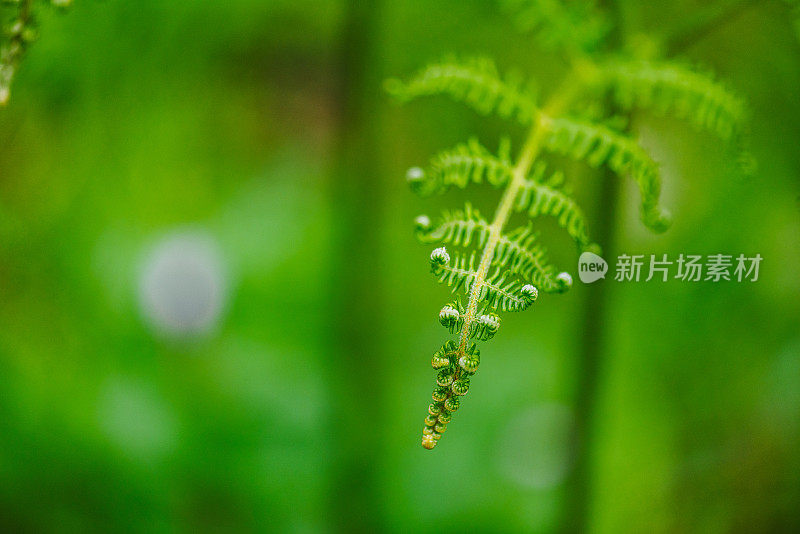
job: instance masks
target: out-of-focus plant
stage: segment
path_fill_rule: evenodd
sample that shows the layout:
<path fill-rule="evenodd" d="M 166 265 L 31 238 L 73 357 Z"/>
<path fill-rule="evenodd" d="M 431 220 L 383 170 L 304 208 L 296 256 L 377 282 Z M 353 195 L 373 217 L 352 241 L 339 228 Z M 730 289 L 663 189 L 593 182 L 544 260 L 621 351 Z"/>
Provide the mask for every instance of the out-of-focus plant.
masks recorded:
<path fill-rule="evenodd" d="M 10 96 L 11 85 L 19 67 L 21 60 L 29 46 L 37 37 L 38 26 L 35 14 L 36 7 L 42 3 L 63 9 L 71 6 L 72 0 L 2 0 L 2 14 L 4 25 L 2 32 L 2 44 L 0 44 L 0 105 L 6 105 Z"/>
<path fill-rule="evenodd" d="M 799 40 L 800 38 L 800 0 L 784 0 L 790 9 L 793 22 L 794 30 Z"/>
<path fill-rule="evenodd" d="M 437 370 L 436 383 L 423 427 L 422 446 L 434 449 L 469 387 L 481 359 L 476 341 L 486 341 L 497 333 L 501 322 L 498 312 L 526 310 L 541 292 L 556 293 L 570 289 L 573 277 L 550 264 L 531 222 L 514 230 L 506 228 L 512 213 L 523 212 L 531 218 L 550 215 L 571 236 L 579 251 L 598 250 L 587 234 L 584 215 L 565 183 L 565 174 L 547 164 L 542 158 L 548 152 L 634 179 L 640 192 L 642 223 L 654 232 L 663 232 L 670 226 L 670 214 L 659 205 L 661 182 L 659 165 L 628 131 L 630 114 L 638 109 L 687 119 L 700 129 L 709 130 L 736 148 L 740 163 L 749 168 L 750 159 L 744 149 L 748 113 L 744 101 L 707 74 L 679 61 L 663 59 L 657 39 L 632 39 L 622 47 L 608 15 L 592 1 L 564 2 L 557 0 L 513 0 L 505 2 L 520 29 L 532 32 L 544 48 L 563 55 L 568 63 L 568 74 L 542 103 L 535 89 L 518 74 L 502 76 L 489 58 L 448 59 L 429 65 L 406 82 L 395 79 L 386 80 L 386 90 L 402 102 L 429 95 L 446 95 L 485 115 L 494 114 L 527 128 L 527 137 L 514 158 L 508 138 L 501 139 L 497 153 L 485 148 L 475 139 L 434 156 L 427 168 L 412 167 L 406 177 L 412 189 L 421 196 L 446 192 L 449 188 L 484 183 L 504 191 L 492 218 L 485 218 L 468 204 L 464 209 L 447 212 L 435 221 L 424 215 L 416 219 L 416 235 L 422 243 L 439 245 L 430 255 L 431 270 L 437 279 L 463 295 L 441 309 L 438 320 L 456 337 L 445 342 L 433 355 L 432 366 Z"/>

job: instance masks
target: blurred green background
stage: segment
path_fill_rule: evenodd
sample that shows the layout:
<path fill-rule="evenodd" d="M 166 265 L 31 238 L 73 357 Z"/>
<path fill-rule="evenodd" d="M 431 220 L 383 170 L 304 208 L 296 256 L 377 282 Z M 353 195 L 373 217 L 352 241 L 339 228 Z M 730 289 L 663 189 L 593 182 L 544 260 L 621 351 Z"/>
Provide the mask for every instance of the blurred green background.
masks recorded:
<path fill-rule="evenodd" d="M 467 197 L 489 214 L 497 194 L 480 188 L 420 201 L 404 185 L 405 169 L 474 134 L 491 148 L 504 133 L 518 141 L 523 132 L 439 98 L 397 108 L 381 91 L 382 78 L 406 74 L 446 53 L 489 53 L 502 68 L 521 67 L 548 89 L 563 73 L 563 61 L 516 31 L 494 2 L 483 0 L 401 1 L 243 0 L 179 2 L 80 1 L 65 15 L 42 10 L 41 35 L 23 62 L 8 107 L 0 111 L 0 530 L 7 532 L 450 532 L 800 532 L 800 148 L 800 44 L 782 2 L 752 2 L 686 48 L 682 57 L 710 68 L 748 99 L 754 111 L 753 148 L 760 169 L 750 180 L 734 177 L 719 142 L 679 121 L 638 119 L 636 128 L 664 170 L 664 200 L 675 216 L 671 231 L 655 237 L 640 227 L 632 184 L 623 185 L 608 253 L 763 255 L 758 283 L 605 282 L 601 305 L 580 282 L 566 295 L 541 297 L 532 311 L 507 316 L 499 335 L 483 349 L 483 363 L 466 401 L 436 451 L 426 452 L 418 442 L 433 379 L 429 356 L 446 337 L 435 317 L 450 294 L 428 274 L 429 247 L 418 246 L 412 234 L 414 216 L 463 205 Z M 629 30 L 653 36 L 679 26 L 709 4 L 701 1 L 628 2 L 622 2 Z M 560 265 L 575 274 L 576 253 L 568 238 L 544 223 L 545 242 Z M 576 186 L 590 216 L 598 218 L 598 182 L 589 176 Z"/>

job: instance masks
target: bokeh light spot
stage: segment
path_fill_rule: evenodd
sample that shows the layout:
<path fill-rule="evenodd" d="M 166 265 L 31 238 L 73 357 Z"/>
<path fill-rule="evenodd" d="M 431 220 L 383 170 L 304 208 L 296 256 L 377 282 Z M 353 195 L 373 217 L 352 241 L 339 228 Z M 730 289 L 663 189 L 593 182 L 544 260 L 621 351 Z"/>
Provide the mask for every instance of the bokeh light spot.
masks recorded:
<path fill-rule="evenodd" d="M 167 337 L 182 338 L 202 337 L 214 332 L 218 326 L 227 301 L 228 282 L 221 253 L 215 239 L 209 233 L 199 230 L 183 230 L 169 233 L 156 243 L 145 256 L 139 280 L 139 300 L 141 312 L 147 323 L 159 334 Z"/>

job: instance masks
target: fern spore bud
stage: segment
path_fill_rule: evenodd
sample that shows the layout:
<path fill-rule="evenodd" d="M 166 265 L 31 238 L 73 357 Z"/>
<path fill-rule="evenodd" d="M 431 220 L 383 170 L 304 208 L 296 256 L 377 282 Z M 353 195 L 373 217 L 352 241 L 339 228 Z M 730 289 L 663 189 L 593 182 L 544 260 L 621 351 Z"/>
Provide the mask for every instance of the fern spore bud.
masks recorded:
<path fill-rule="evenodd" d="M 538 289 L 534 286 L 530 284 L 526 284 L 520 289 L 520 293 L 526 307 L 531 305 L 537 299 L 538 295 Z"/>
<path fill-rule="evenodd" d="M 449 391 L 446 387 L 438 387 L 433 391 L 432 397 L 435 402 L 443 402 L 447 398 Z"/>
<path fill-rule="evenodd" d="M 438 385 L 443 387 L 448 386 L 454 382 L 455 376 L 455 372 L 452 367 L 448 366 L 439 370 L 437 374 L 436 381 Z"/>
<path fill-rule="evenodd" d="M 444 407 L 447 411 L 452 412 L 456 411 L 460 405 L 460 400 L 456 397 L 449 397 L 444 403 Z"/>
<path fill-rule="evenodd" d="M 469 376 L 464 376 L 456 380 L 455 380 L 451 386 L 451 389 L 454 394 L 461 396 L 466 395 L 468 391 L 470 383 L 470 379 Z"/>
<path fill-rule="evenodd" d="M 459 310 L 447 303 L 440 311 L 439 316 L 440 323 L 451 331 L 451 333 L 457 329 L 460 318 Z"/>
<path fill-rule="evenodd" d="M 415 218 L 415 229 L 416 233 L 420 233 L 424 234 L 429 230 L 431 226 L 431 222 L 430 218 L 426 215 L 421 215 Z"/>
<path fill-rule="evenodd" d="M 500 316 L 494 313 L 481 315 L 479 318 L 476 329 L 476 335 L 480 340 L 485 341 L 493 337 L 500 327 Z"/>
<path fill-rule="evenodd" d="M 447 265 L 450 261 L 450 256 L 447 252 L 446 247 L 440 247 L 433 250 L 430 257 L 431 264 L 432 268 L 436 268 L 438 266 Z"/>
<path fill-rule="evenodd" d="M 556 280 L 558 284 L 558 292 L 564 292 L 570 289 L 573 284 L 573 280 L 571 275 L 567 272 L 561 272 L 556 276 Z"/>
<path fill-rule="evenodd" d="M 441 350 L 434 353 L 432 360 L 432 365 L 434 369 L 441 369 L 450 365 L 451 363 L 447 357 L 442 354 Z"/>

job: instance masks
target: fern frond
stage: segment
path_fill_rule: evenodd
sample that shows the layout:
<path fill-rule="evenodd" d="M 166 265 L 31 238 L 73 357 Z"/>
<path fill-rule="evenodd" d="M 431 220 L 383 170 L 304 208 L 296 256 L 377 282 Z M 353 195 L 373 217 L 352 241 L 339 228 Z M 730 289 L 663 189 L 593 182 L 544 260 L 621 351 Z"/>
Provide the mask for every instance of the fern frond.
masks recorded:
<path fill-rule="evenodd" d="M 601 73 L 600 78 L 618 106 L 626 110 L 634 108 L 650 109 L 661 115 L 672 113 L 681 118 L 690 120 L 696 127 L 710 131 L 726 141 L 730 140 L 742 131 L 748 119 L 748 112 L 745 101 L 712 77 L 675 62 L 663 63 L 638 60 L 628 61 L 618 59 L 606 63 L 600 67 Z"/>
<path fill-rule="evenodd" d="M 549 293 L 554 292 L 561 293 L 567 291 L 572 285 L 572 278 L 567 272 L 556 273 L 555 267 L 547 261 L 546 249 L 537 243 L 538 236 L 534 233 L 530 224 L 527 226 L 518 228 L 507 235 L 502 235 L 496 248 L 492 265 L 500 267 L 507 267 L 511 273 L 517 274 L 522 278 L 528 280 L 539 290 Z"/>
<path fill-rule="evenodd" d="M 506 269 L 510 273 L 528 281 L 540 290 L 546 292 L 565 292 L 571 285 L 571 277 L 566 273 L 556 273 L 555 267 L 547 262 L 546 249 L 537 243 L 538 236 L 534 233 L 532 227 L 528 225 L 517 229 L 506 235 L 499 235 L 491 266 Z M 463 211 L 455 210 L 443 213 L 442 217 L 434 226 L 426 216 L 417 217 L 416 235 L 420 242 L 430 244 L 442 244 L 465 247 L 484 248 L 491 235 L 490 224 L 468 203 Z"/>
<path fill-rule="evenodd" d="M 495 313 L 486 311 L 487 306 L 485 303 L 476 314 L 478 319 L 470 325 L 467 335 L 468 339 L 477 338 L 482 341 L 486 341 L 495 335 L 499 329 L 500 323 L 500 317 Z M 466 314 L 466 309 L 458 297 L 456 301 L 445 305 L 440 311 L 439 316 L 440 323 L 452 333 L 460 331 L 464 324 L 464 318 Z M 437 368 L 436 360 L 433 361 L 434 367 Z"/>
<path fill-rule="evenodd" d="M 457 343 L 450 340 L 434 353 L 432 360 L 433 367 L 437 370 L 436 385 L 432 394 L 432 402 L 428 408 L 428 413 L 424 422 L 422 444 L 426 449 L 433 449 L 451 421 L 452 415 L 460 406 L 459 396 L 467 395 L 470 383 L 470 377 L 476 372 L 480 362 L 480 352 L 475 343 L 471 343 L 465 350 L 461 350 Z"/>
<path fill-rule="evenodd" d="M 554 173 L 547 181 L 543 181 L 546 165 L 540 161 L 533 170 L 530 178 L 526 180 L 520 190 L 514 206 L 517 211 L 526 211 L 530 217 L 546 215 L 555 217 L 560 227 L 564 228 L 575 241 L 580 249 L 586 248 L 589 244 L 589 240 L 586 230 L 584 213 L 571 196 L 558 188 L 563 180 L 563 174 L 559 172 Z"/>
<path fill-rule="evenodd" d="M 510 158 L 510 141 L 506 138 L 501 140 L 497 156 L 493 154 L 479 143 L 477 139 L 473 138 L 466 143 L 462 143 L 451 149 L 445 150 L 434 156 L 426 171 L 416 167 L 409 169 L 406 178 L 413 191 L 422 196 L 426 196 L 436 193 L 444 193 L 451 185 L 464 189 L 469 183 L 479 184 L 485 181 L 496 188 L 504 186 L 511 177 L 513 167 Z"/>
<path fill-rule="evenodd" d="M 468 247 L 473 243 L 478 247 L 483 247 L 489 238 L 490 232 L 490 224 L 481 217 L 479 212 L 468 203 L 463 211 L 458 210 L 444 211 L 440 221 L 435 225 L 428 224 L 427 226 L 417 225 L 416 236 L 421 243 L 432 244 L 448 244 L 457 246 Z"/>
<path fill-rule="evenodd" d="M 588 1 L 573 2 L 558 0 L 502 0 L 506 10 L 512 14 L 518 27 L 522 32 L 534 32 L 544 47 L 555 49 L 575 46 L 584 51 L 596 50 L 610 30 L 610 26 L 604 16 L 596 7 L 596 2 Z"/>
<path fill-rule="evenodd" d="M 403 103 L 421 96 L 445 94 L 470 106 L 478 112 L 484 115 L 495 113 L 503 118 L 515 120 L 523 125 L 530 125 L 537 112 L 536 99 L 530 87 L 524 88 L 521 76 L 511 73 L 502 79 L 492 59 L 478 57 L 459 61 L 454 58 L 447 58 L 441 62 L 432 64 L 419 72 L 406 83 L 396 79 L 390 79 L 385 82 L 385 90 Z"/>
<path fill-rule="evenodd" d="M 520 279 L 509 272 L 496 267 L 494 272 L 483 280 L 478 291 L 478 302 L 485 303 L 490 307 L 504 311 L 521 311 L 527 309 L 536 299 L 538 295 L 538 289 L 530 284 L 523 284 Z M 431 255 L 431 270 L 439 282 L 448 285 L 454 293 L 462 289 L 467 295 L 472 291 L 473 285 L 478 278 L 475 253 L 468 255 L 455 253 L 452 259 L 443 246 L 434 250 Z"/>
<path fill-rule="evenodd" d="M 605 164 L 618 175 L 629 174 L 637 183 L 641 196 L 641 214 L 643 223 L 654 232 L 664 232 L 670 225 L 669 213 L 659 207 L 661 183 L 658 166 L 641 146 L 632 138 L 602 125 L 569 118 L 550 119 L 548 127 L 549 132 L 544 144 L 548 150 L 579 160 L 585 160 L 592 168 Z"/>

